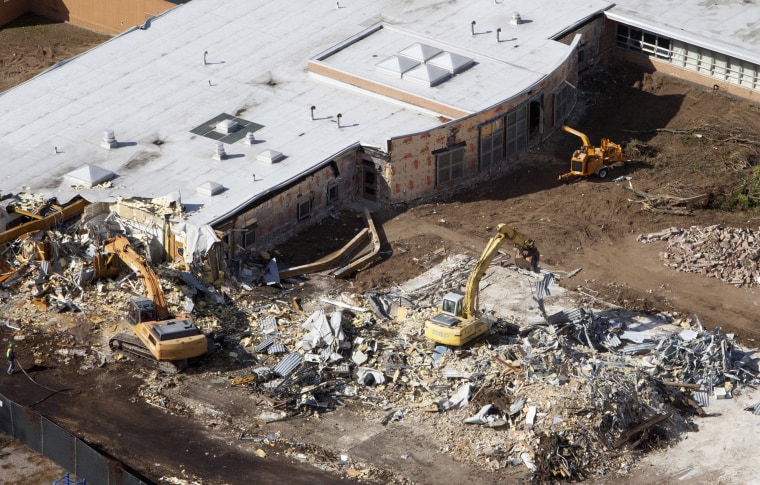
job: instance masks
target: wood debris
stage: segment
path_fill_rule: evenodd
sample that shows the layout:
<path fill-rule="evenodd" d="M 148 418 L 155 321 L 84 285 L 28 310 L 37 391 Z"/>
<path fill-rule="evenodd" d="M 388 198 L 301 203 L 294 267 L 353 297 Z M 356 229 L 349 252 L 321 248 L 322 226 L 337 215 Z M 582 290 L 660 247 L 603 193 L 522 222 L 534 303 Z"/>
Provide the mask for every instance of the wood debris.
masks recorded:
<path fill-rule="evenodd" d="M 719 224 L 705 227 L 695 226 L 685 229 L 672 227 L 663 231 L 639 236 L 638 240 L 647 243 L 665 240 L 668 244 L 666 250 L 660 253 L 660 257 L 666 266 L 685 272 L 704 274 L 736 286 L 750 288 L 760 285 L 760 249 L 758 245 L 760 238 L 760 232 L 746 228 L 725 228 Z"/>
<path fill-rule="evenodd" d="M 706 198 L 708 194 L 701 194 L 690 197 L 681 197 L 673 195 L 663 194 L 652 194 L 634 188 L 630 180 L 628 186 L 622 185 L 624 189 L 629 190 L 635 194 L 641 200 L 628 200 L 632 202 L 641 203 L 646 210 L 656 213 L 680 215 L 691 215 L 692 212 L 688 205 Z"/>

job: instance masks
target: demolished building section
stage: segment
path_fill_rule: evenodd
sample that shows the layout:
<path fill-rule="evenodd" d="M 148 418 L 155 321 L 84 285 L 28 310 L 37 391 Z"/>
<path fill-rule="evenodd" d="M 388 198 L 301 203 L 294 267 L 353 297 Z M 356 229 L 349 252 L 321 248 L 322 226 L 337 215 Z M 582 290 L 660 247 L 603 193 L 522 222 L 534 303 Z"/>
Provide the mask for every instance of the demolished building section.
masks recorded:
<path fill-rule="evenodd" d="M 711 399 L 731 398 L 758 384 L 758 364 L 752 352 L 739 348 L 732 336 L 703 329 L 698 319 L 665 314 L 639 315 L 619 309 L 598 311 L 588 301 L 580 306 L 549 283 L 558 277 L 546 271 L 537 274 L 520 269 L 504 255 L 495 258 L 484 280 L 489 282 L 481 293 L 483 311 L 490 315 L 490 332 L 467 348 L 450 348 L 427 341 L 422 334 L 423 322 L 436 312 L 440 300 L 447 292 L 462 288 L 475 261 L 467 257 L 452 258 L 406 285 L 359 294 L 335 292 L 306 302 L 291 301 L 290 293 L 299 283 L 291 276 L 280 281 L 281 290 L 268 299 L 254 298 L 249 285 L 227 277 L 222 295 L 203 283 L 179 260 L 159 263 L 160 254 L 152 256 L 169 309 L 193 311 L 195 324 L 212 339 L 216 353 L 199 365 L 213 364 L 228 385 L 259 401 L 258 421 L 263 425 L 346 407 L 365 413 L 385 426 L 414 425 L 437 431 L 440 451 L 462 461 L 498 470 L 516 466 L 527 467 L 538 480 L 573 479 L 621 472 L 636 460 L 636 455 L 678 439 L 696 416 L 708 416 Z M 134 295 L 145 294 L 144 282 L 125 269 L 112 279 L 93 280 L 92 258 L 105 234 L 131 231 L 108 211 L 97 213 L 86 214 L 7 243 L 3 254 L 14 275 L 3 282 L 4 323 L 17 341 L 57 330 L 41 324 L 40 312 L 83 314 L 98 343 L 84 349 L 74 341 L 62 339 L 57 355 L 78 361 L 82 369 L 113 365 L 129 356 L 107 346 L 110 336 L 124 328 L 124 307 Z M 139 391 L 147 402 L 174 412 L 200 413 L 171 393 L 177 376 L 154 372 Z M 173 214 L 165 204 L 131 202 L 118 208 L 134 224 L 146 224 L 137 213 Z M 149 239 L 130 236 L 135 249 L 147 258 L 152 251 Z M 245 266 L 260 265 L 250 285 L 265 285 L 265 261 Z M 347 461 L 337 467 L 344 472 L 371 465 Z M 48 358 L 39 350 L 38 362 Z M 154 227 L 155 238 L 164 232 Z"/>
<path fill-rule="evenodd" d="M 213 323 L 218 338 L 245 369 L 226 373 L 228 383 L 265 402 L 256 427 L 347 407 L 364 409 L 368 419 L 377 419 L 383 426 L 406 425 L 435 429 L 440 451 L 462 461 L 498 470 L 516 466 L 528 467 L 538 480 L 578 479 L 625 472 L 640 454 L 679 439 L 697 416 L 709 416 L 710 400 L 729 398 L 758 383 L 757 358 L 734 342 L 733 336 L 703 329 L 698 319 L 665 314 L 646 316 L 619 309 L 599 311 L 588 306 L 564 308 L 542 316 L 541 307 L 553 309 L 567 301 L 554 301 L 550 295 L 521 318 L 497 318 L 483 342 L 461 349 L 432 345 L 421 336 L 422 322 L 436 311 L 437 301 L 444 293 L 465 284 L 466 270 L 474 261 L 466 259 L 445 264 L 442 274 L 429 277 L 426 285 L 358 294 L 342 294 L 308 303 L 316 309 L 307 315 L 284 301 L 289 290 L 270 302 L 251 302 L 242 320 L 208 307 Z M 177 412 L 196 412 L 167 390 L 164 379 L 147 382 L 141 392 L 146 399 Z M 369 464 L 346 461 L 332 465 L 347 473 Z M 499 267 L 498 261 L 491 271 L 508 271 L 513 278 L 537 279 L 533 275 Z M 232 298 L 243 303 L 244 295 L 232 294 Z M 528 290 L 528 301 L 539 294 Z M 272 439 L 287 442 L 287 436 Z"/>

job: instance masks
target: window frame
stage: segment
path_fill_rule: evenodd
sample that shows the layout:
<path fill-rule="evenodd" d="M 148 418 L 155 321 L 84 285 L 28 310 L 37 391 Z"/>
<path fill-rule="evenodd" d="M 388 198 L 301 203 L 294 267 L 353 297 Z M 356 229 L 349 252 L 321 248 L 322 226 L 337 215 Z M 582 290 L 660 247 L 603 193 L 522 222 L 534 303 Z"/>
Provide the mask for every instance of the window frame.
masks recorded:
<path fill-rule="evenodd" d="M 311 197 L 302 197 L 296 200 L 297 210 L 297 221 L 302 221 L 309 218 L 311 215 L 313 202 Z M 304 206 L 306 209 L 304 210 Z"/>
<path fill-rule="evenodd" d="M 242 231 L 243 241 L 243 245 L 244 249 L 248 249 L 255 246 L 256 240 L 256 233 L 258 226 L 258 221 L 254 221 L 246 226 Z M 248 240 L 252 237 L 252 241 Z"/>
<path fill-rule="evenodd" d="M 334 182 L 329 183 L 326 190 L 326 200 L 328 204 L 333 204 L 340 199 L 340 194 L 339 185 L 336 181 L 332 181 Z"/>
<path fill-rule="evenodd" d="M 439 150 L 434 151 L 435 159 L 435 164 L 436 186 L 450 182 L 464 177 L 464 157 L 466 144 L 464 142 Z M 445 177 L 441 176 L 445 173 Z"/>

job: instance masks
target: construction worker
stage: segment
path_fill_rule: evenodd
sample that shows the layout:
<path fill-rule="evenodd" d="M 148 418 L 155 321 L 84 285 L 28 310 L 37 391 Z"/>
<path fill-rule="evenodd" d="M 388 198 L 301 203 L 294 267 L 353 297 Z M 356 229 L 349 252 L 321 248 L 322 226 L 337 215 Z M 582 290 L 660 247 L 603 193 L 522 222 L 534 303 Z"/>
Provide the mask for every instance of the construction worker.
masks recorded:
<path fill-rule="evenodd" d="M 6 354 L 7 359 L 9 364 L 7 372 L 10 375 L 14 373 L 15 369 L 15 359 L 14 344 L 9 342 L 8 348 Z"/>

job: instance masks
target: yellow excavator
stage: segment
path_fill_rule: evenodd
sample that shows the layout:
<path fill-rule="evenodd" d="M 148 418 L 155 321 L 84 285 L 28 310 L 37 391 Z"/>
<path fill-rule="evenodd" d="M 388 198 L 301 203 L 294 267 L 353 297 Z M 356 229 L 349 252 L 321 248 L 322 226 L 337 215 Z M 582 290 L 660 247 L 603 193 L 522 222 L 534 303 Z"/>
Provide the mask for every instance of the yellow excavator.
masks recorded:
<path fill-rule="evenodd" d="M 136 252 L 126 237 L 117 236 L 107 240 L 93 259 L 95 278 L 113 277 L 119 274 L 121 263 L 126 265 L 142 279 L 148 297 L 130 300 L 127 320 L 135 335 L 122 333 L 114 335 L 109 342 L 111 348 L 121 350 L 157 361 L 162 364 L 161 368 L 171 371 L 181 370 L 189 359 L 205 355 L 209 349 L 208 339 L 194 323 L 190 314 L 169 315 L 164 295 L 157 275 L 143 256 Z"/>
<path fill-rule="evenodd" d="M 573 134 L 581 138 L 583 145 L 573 153 L 571 160 L 571 165 L 570 172 L 559 176 L 559 181 L 567 181 L 572 177 L 586 177 L 595 175 L 602 179 L 607 177 L 612 165 L 619 162 L 626 162 L 631 160 L 624 156 L 620 146 L 606 138 L 602 138 L 600 146 L 596 147 L 591 145 L 587 136 L 583 133 L 567 126 L 563 124 L 562 129 L 566 132 Z"/>
<path fill-rule="evenodd" d="M 489 329 L 489 325 L 477 316 L 479 284 L 488 267 L 505 240 L 510 240 L 516 247 L 515 261 L 518 266 L 524 267 L 529 266 L 533 271 L 538 272 L 539 253 L 533 240 L 527 238 L 513 228 L 506 224 L 498 224 L 495 233 L 489 241 L 468 280 L 464 294 L 454 291 L 445 295 L 441 304 L 441 311 L 424 324 L 424 337 L 441 344 L 451 346 L 461 346 L 486 333 Z"/>

